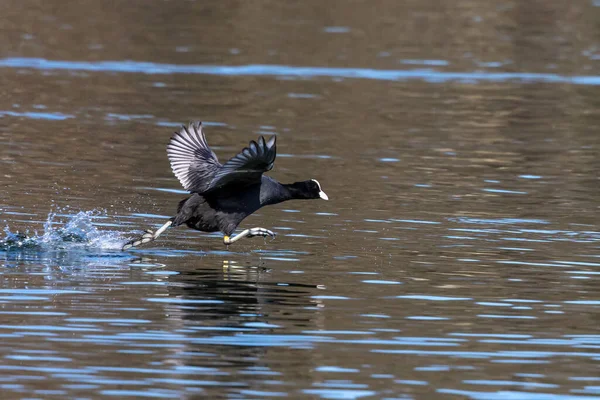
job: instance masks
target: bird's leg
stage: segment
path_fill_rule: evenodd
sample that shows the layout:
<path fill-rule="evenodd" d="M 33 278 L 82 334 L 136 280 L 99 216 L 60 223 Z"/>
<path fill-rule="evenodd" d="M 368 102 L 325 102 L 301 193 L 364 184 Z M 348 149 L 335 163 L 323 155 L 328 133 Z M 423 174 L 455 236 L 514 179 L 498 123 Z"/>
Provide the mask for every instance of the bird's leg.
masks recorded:
<path fill-rule="evenodd" d="M 265 237 L 269 236 L 275 238 L 275 233 L 271 231 L 264 228 L 256 227 L 250 229 L 246 229 L 240 233 L 232 237 L 224 236 L 223 240 L 224 244 L 228 245 L 233 243 L 244 237 L 251 237 L 260 236 Z"/>
<path fill-rule="evenodd" d="M 157 230 L 154 232 L 151 230 L 146 230 L 142 236 L 136 239 L 130 241 L 125 244 L 122 248 L 122 250 L 126 250 L 133 247 L 136 247 L 142 244 L 147 243 L 154 240 L 160 236 L 165 230 L 171 226 L 173 222 L 169 220 Z"/>

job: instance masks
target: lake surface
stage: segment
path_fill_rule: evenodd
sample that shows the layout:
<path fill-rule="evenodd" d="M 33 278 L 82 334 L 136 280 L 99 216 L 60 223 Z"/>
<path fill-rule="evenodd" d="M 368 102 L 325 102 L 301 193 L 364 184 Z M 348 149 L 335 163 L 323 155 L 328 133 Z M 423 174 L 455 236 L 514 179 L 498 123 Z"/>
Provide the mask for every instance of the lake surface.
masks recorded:
<path fill-rule="evenodd" d="M 600 214 L 600 48 L 599 1 L 313 1 L 169 1 L 67 2 L 4 1 L 0 7 L 0 222 L 5 229 L 0 244 L 0 389 L 3 399 L 146 398 L 483 399 L 583 400 L 600 397 Z M 170 171 L 165 149 L 173 130 L 195 118 L 205 121 L 207 140 L 223 162 L 259 135 L 278 135 L 278 159 L 270 176 L 287 183 L 316 177 L 331 201 L 294 201 L 262 209 L 243 222 L 241 227 L 262 226 L 279 234 L 274 240 L 245 239 L 226 249 L 219 234 L 205 234 L 182 227 L 168 230 L 158 241 L 124 253 L 119 247 L 144 229 L 162 226 L 186 194 Z"/>

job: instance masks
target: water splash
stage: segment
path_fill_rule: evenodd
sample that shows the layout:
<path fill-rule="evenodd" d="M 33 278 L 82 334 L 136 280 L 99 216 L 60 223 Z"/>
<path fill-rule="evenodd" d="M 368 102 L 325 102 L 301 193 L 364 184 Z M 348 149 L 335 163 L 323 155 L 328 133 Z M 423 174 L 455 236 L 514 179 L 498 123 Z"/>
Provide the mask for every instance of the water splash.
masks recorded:
<path fill-rule="evenodd" d="M 28 249 L 45 251 L 50 250 L 81 249 L 106 250 L 119 250 L 126 241 L 121 232 L 106 230 L 100 230 L 93 224 L 93 219 L 103 216 L 101 212 L 94 210 L 92 211 L 81 211 L 74 215 L 68 216 L 68 220 L 63 224 L 56 221 L 57 213 L 50 213 L 44 225 L 44 231 L 41 235 L 36 232 L 32 235 L 28 233 L 12 232 L 8 226 L 4 229 L 5 237 L 0 240 L 0 251 L 7 251 L 19 249 Z"/>

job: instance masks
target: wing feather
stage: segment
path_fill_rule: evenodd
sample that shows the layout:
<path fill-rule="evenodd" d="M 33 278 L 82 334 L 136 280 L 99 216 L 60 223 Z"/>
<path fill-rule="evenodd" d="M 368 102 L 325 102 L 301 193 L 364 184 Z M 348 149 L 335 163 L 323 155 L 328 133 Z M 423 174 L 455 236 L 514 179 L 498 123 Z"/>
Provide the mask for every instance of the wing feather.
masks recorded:
<path fill-rule="evenodd" d="M 272 136 L 268 144 L 262 136 L 256 141 L 251 141 L 248 146 L 235 156 L 228 161 L 218 170 L 210 187 L 222 187 L 231 184 L 242 186 L 260 182 L 263 173 L 272 169 L 276 158 L 276 136 Z"/>
<path fill-rule="evenodd" d="M 276 135 L 267 142 L 263 136 L 259 137 L 257 141 L 250 141 L 249 145 L 223 165 L 220 164 L 215 154 L 209 147 L 202 129 L 201 122 L 194 122 L 183 127 L 173 135 L 167 147 L 167 151 L 172 170 L 185 189 L 191 192 L 202 194 L 227 186 L 243 187 L 261 181 L 262 174 L 272 169 L 276 158 Z"/>
<path fill-rule="evenodd" d="M 187 126 L 182 126 L 182 128 L 172 136 L 171 140 L 167 147 L 167 152 L 173 172 L 185 189 L 191 192 L 196 192 L 201 193 L 209 189 L 210 183 L 221 166 L 215 154 L 210 148 L 207 143 L 203 132 L 201 122 L 193 122 Z"/>

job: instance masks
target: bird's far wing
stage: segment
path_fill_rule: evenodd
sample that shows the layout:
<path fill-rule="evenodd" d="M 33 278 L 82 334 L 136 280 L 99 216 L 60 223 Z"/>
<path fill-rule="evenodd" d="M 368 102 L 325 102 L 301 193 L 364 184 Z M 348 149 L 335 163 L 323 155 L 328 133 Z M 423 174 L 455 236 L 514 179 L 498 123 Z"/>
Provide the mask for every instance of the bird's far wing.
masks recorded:
<path fill-rule="evenodd" d="M 272 170 L 276 156 L 276 136 L 273 136 L 267 143 L 262 135 L 257 141 L 251 141 L 248 147 L 245 148 L 238 154 L 225 163 L 216 173 L 213 180 L 210 185 L 210 190 L 233 184 L 237 186 L 243 186 L 261 182 L 262 173 Z"/>
<path fill-rule="evenodd" d="M 210 184 L 214 179 L 216 174 L 222 167 L 218 161 L 217 157 L 207 144 L 202 128 L 202 124 L 198 121 L 183 127 L 173 135 L 167 147 L 167 152 L 173 172 L 185 189 L 191 192 L 203 193 L 210 189 Z"/>

